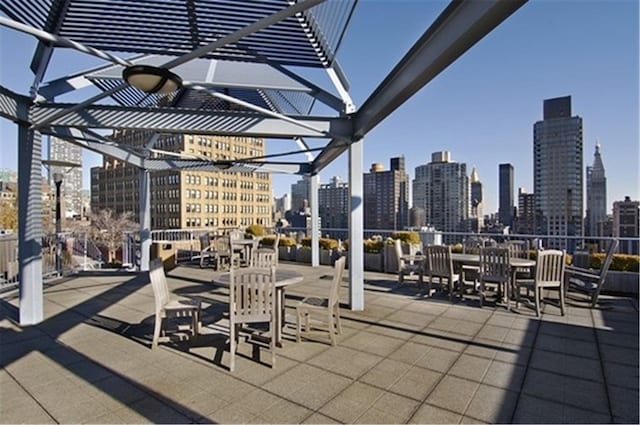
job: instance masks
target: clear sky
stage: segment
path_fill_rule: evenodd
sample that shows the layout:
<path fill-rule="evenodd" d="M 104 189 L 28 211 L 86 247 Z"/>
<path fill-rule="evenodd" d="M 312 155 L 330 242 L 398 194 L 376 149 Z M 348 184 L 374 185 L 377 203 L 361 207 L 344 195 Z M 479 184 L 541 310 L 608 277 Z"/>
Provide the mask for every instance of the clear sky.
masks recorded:
<path fill-rule="evenodd" d="M 515 186 L 533 192 L 533 124 L 542 118 L 543 99 L 571 95 L 573 114 L 584 118 L 584 166 L 592 165 L 595 143 L 599 140 L 608 183 L 608 205 L 627 196 L 640 199 L 639 186 L 639 17 L 638 0 L 532 0 L 438 76 L 366 136 L 364 143 L 364 169 L 368 170 L 372 162 L 382 162 L 388 169 L 390 157 L 404 155 L 409 175 L 413 179 L 415 167 L 429 162 L 433 151 L 449 150 L 454 161 L 467 163 L 469 174 L 474 166 L 485 188 L 485 214 L 497 211 L 498 163 L 512 163 L 515 170 Z M 357 106 L 362 105 L 370 94 L 443 9 L 448 2 L 421 0 L 360 0 L 339 52 L 339 60 L 351 83 L 350 93 Z M 27 72 L 35 44 L 31 37 L 1 28 L 0 83 L 22 94 L 27 94 L 33 77 Z M 70 52 L 55 55 L 46 80 L 104 62 L 79 53 Z M 17 169 L 16 125 L 0 118 L 1 168 Z M 321 182 L 327 182 L 334 175 L 347 179 L 348 172 L 345 154 L 321 173 Z M 298 178 L 294 176 L 274 175 L 274 196 L 282 196 Z M 292 141 L 272 141 L 271 151 L 295 149 Z M 89 167 L 101 163 L 97 155 L 86 152 L 84 160 Z M 88 167 L 83 177 L 88 188 Z"/>

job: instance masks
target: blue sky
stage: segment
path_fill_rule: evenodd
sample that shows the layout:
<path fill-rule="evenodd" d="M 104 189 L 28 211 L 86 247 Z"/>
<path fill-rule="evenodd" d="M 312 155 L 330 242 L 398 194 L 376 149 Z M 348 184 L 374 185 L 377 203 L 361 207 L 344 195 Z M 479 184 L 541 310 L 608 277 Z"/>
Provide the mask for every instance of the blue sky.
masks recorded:
<path fill-rule="evenodd" d="M 639 167 L 638 2 L 634 0 L 599 1 L 557 0 L 532 0 L 427 85 L 366 136 L 364 143 L 364 169 L 368 170 L 372 162 L 381 162 L 388 168 L 390 157 L 404 155 L 409 174 L 412 179 L 415 167 L 430 162 L 431 152 L 449 150 L 454 161 L 467 163 L 468 173 L 476 166 L 485 191 L 485 213 L 497 211 L 498 163 L 507 162 L 514 164 L 516 186 L 533 191 L 533 124 L 542 118 L 543 99 L 572 95 L 573 113 L 582 117 L 584 126 L 584 166 L 592 164 L 596 139 L 600 140 L 602 156 L 608 180 L 608 204 L 628 196 L 639 199 Z M 351 95 L 358 107 L 369 95 L 447 4 L 442 1 L 412 0 L 363 0 L 359 4 L 339 51 L 339 60 L 351 83 Z M 0 82 L 14 91 L 27 94 L 32 78 L 27 71 L 35 44 L 30 37 L 1 28 Z M 47 79 L 104 62 L 76 52 L 65 52 L 54 57 Z M 4 154 L 0 158 L 0 168 L 17 169 L 15 125 L 0 118 L 0 137 Z M 348 173 L 345 154 L 321 173 L 321 182 L 327 182 L 334 174 L 346 180 Z M 296 176 L 274 175 L 274 196 L 280 196 L 288 191 Z M 291 141 L 273 141 L 278 151 L 296 149 Z M 90 166 L 100 164 L 100 156 L 86 152 L 84 162 Z M 88 183 L 88 168 L 85 172 L 85 187 Z"/>

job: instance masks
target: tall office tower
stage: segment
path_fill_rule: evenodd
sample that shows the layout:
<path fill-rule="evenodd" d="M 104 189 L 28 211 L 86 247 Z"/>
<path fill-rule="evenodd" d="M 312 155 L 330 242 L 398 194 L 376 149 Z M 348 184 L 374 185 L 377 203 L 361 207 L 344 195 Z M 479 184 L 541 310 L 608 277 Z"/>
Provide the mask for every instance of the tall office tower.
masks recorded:
<path fill-rule="evenodd" d="M 518 188 L 518 204 L 517 215 L 515 221 L 515 232 L 524 235 L 532 235 L 536 233 L 536 228 L 535 194 L 531 193 L 526 193 L 523 188 Z"/>
<path fill-rule="evenodd" d="M 613 237 L 620 238 L 633 238 L 633 240 L 621 240 L 618 248 L 618 252 L 628 254 L 639 254 L 640 221 L 640 202 L 631 200 L 630 196 L 625 196 L 624 201 L 617 201 L 613 203 L 613 230 L 612 228 Z"/>
<path fill-rule="evenodd" d="M 426 224 L 442 232 L 466 231 L 466 225 L 469 215 L 469 179 L 466 172 L 466 164 L 451 161 L 450 152 L 433 152 L 431 162 L 420 166 L 416 167 L 413 183 L 413 206 L 425 209 Z"/>
<path fill-rule="evenodd" d="M 329 184 L 320 184 L 318 192 L 318 199 L 319 215 L 323 228 L 332 229 L 347 229 L 349 216 L 349 190 L 348 183 L 344 182 L 338 177 L 333 177 Z"/>
<path fill-rule="evenodd" d="M 600 223 L 606 220 L 607 208 L 606 176 L 600 152 L 600 144 L 596 142 L 593 166 L 586 166 L 586 195 L 587 199 L 586 212 L 585 235 L 598 237 L 603 235 L 599 230 Z"/>
<path fill-rule="evenodd" d="M 514 217 L 514 169 L 512 164 L 504 163 L 499 165 L 499 202 L 498 217 L 500 222 L 505 226 L 512 226 Z"/>
<path fill-rule="evenodd" d="M 82 186 L 82 148 L 66 141 L 55 137 L 50 137 L 48 156 L 49 160 L 63 161 L 81 165 L 77 167 L 49 167 L 48 181 L 52 188 L 56 188 L 53 177 L 53 173 L 63 173 L 63 178 L 61 188 L 62 211 L 63 217 L 82 216 L 83 207 L 81 194 Z"/>
<path fill-rule="evenodd" d="M 471 206 L 470 215 L 470 231 L 475 232 L 480 232 L 484 226 L 483 207 L 483 187 L 480 181 L 475 166 L 472 170 L 470 178 L 470 202 Z"/>
<path fill-rule="evenodd" d="M 271 201 L 272 186 L 270 174 L 257 172 L 207 171 L 189 170 L 170 170 L 151 173 L 151 227 L 157 229 L 180 228 L 220 228 L 242 227 L 254 224 L 271 226 Z M 139 169 L 114 159 L 104 157 L 102 167 L 91 168 L 91 207 L 94 211 L 110 207 L 115 213 L 132 212 L 138 218 Z M 262 156 L 265 152 L 264 140 L 258 138 L 202 135 L 164 134 L 159 137 L 154 147 L 163 151 L 182 152 L 216 160 L 232 160 L 244 157 Z M 149 131 L 115 131 L 113 137 L 122 143 L 135 147 L 144 147 L 152 135 Z"/>
<path fill-rule="evenodd" d="M 291 210 L 296 211 L 304 210 L 309 205 L 310 197 L 309 191 L 310 189 L 310 184 L 309 177 L 305 176 L 299 180 L 295 183 L 291 185 Z"/>
<path fill-rule="evenodd" d="M 575 236 L 579 237 L 583 235 L 583 146 L 582 117 L 571 115 L 571 96 L 544 100 L 544 120 L 534 123 L 534 188 L 537 222 L 537 233 L 542 235 L 557 236 L 559 238 L 548 238 L 547 245 L 551 248 L 563 248 L 572 253 L 575 248 L 575 239 L 567 240 L 564 236 Z"/>
<path fill-rule="evenodd" d="M 408 186 L 409 178 L 405 168 L 405 157 L 390 158 L 390 171 L 385 171 L 381 163 L 373 163 L 370 172 L 363 175 L 364 206 L 364 229 L 396 230 L 405 229 L 408 225 L 409 216 L 408 197 Z"/>

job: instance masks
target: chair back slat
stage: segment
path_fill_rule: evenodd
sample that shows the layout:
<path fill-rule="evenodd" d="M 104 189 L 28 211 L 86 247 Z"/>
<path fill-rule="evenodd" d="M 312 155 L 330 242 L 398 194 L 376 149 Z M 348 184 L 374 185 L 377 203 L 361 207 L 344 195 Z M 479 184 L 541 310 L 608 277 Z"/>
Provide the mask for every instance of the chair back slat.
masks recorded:
<path fill-rule="evenodd" d="M 275 302 L 275 268 L 261 268 L 231 269 L 230 302 L 230 315 L 233 316 L 232 320 L 236 323 L 246 323 L 270 321 L 274 310 Z"/>
<path fill-rule="evenodd" d="M 275 267 L 277 264 L 277 253 L 273 251 L 267 250 L 253 250 L 251 257 L 250 267 L 257 268 L 266 268 Z"/>
<path fill-rule="evenodd" d="M 335 305 L 339 304 L 339 295 L 340 287 L 342 283 L 345 267 L 346 261 L 346 257 L 340 257 L 335 261 L 334 270 L 334 276 L 331 287 L 329 295 L 329 299 L 328 303 L 330 308 L 335 306 Z"/>
<path fill-rule="evenodd" d="M 613 259 L 613 257 L 617 249 L 618 244 L 618 240 L 617 239 L 613 239 L 610 243 L 607 250 L 607 256 L 606 254 L 605 260 L 601 268 L 601 276 L 604 278 L 609 269 Z"/>
<path fill-rule="evenodd" d="M 489 247 L 480 249 L 480 273 L 481 277 L 484 281 L 495 282 L 505 282 L 509 280 L 511 275 L 510 258 L 510 250 L 507 248 L 499 248 Z"/>
<path fill-rule="evenodd" d="M 433 245 L 427 247 L 426 251 L 428 262 L 429 274 L 433 276 L 442 277 L 449 277 L 453 275 L 453 264 L 451 258 L 451 250 L 450 246 L 443 246 Z"/>
<path fill-rule="evenodd" d="M 563 280 L 565 264 L 565 252 L 560 250 L 546 250 L 542 251 L 538 251 L 536 266 L 535 278 L 537 286 L 561 285 Z"/>
<path fill-rule="evenodd" d="M 163 266 L 163 262 L 161 258 L 157 258 L 150 261 L 149 274 L 149 278 L 151 282 L 154 295 L 156 313 L 161 311 L 169 301 L 169 292 Z"/>

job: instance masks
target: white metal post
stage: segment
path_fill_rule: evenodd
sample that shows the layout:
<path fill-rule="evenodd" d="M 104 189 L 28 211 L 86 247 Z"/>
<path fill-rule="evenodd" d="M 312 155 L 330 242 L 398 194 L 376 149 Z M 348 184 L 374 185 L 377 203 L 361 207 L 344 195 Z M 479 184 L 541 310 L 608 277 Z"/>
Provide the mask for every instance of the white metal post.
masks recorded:
<path fill-rule="evenodd" d="M 320 263 L 319 258 L 319 208 L 318 201 L 319 175 L 317 174 L 312 176 L 309 180 L 310 207 L 311 211 L 311 235 L 312 257 L 311 259 L 312 267 L 318 267 Z"/>
<path fill-rule="evenodd" d="M 349 148 L 349 179 L 350 201 L 349 232 L 349 263 L 348 263 L 350 291 L 350 304 L 351 310 L 359 311 L 364 309 L 364 297 L 363 232 L 364 228 L 363 223 L 363 139 L 352 144 Z"/>
<path fill-rule="evenodd" d="M 149 269 L 151 241 L 151 233 L 150 229 L 151 223 L 151 209 L 150 174 L 148 170 L 142 169 L 139 172 L 140 176 L 139 197 L 139 212 L 140 234 L 140 271 L 148 271 Z"/>
<path fill-rule="evenodd" d="M 21 124 L 18 128 L 18 209 L 19 213 L 18 230 L 20 280 L 19 293 L 19 320 L 21 325 L 31 325 L 39 323 L 43 320 L 43 286 L 42 263 L 42 162 L 42 145 L 40 132 L 29 129 L 28 125 Z"/>

